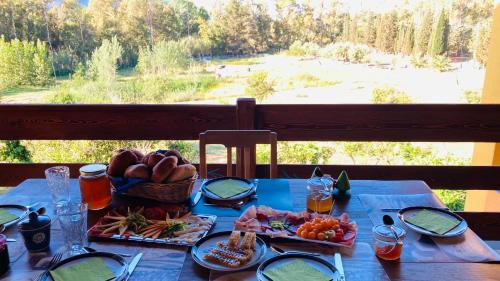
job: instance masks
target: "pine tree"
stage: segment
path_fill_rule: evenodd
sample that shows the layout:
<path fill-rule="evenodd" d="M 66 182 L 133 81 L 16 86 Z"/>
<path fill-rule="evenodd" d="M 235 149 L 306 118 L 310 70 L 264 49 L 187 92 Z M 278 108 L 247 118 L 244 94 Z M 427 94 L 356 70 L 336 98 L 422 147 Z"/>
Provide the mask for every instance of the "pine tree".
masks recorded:
<path fill-rule="evenodd" d="M 443 55 L 447 50 L 448 41 L 449 27 L 448 18 L 443 8 L 440 14 L 438 21 L 432 33 L 431 38 L 429 42 L 428 49 L 428 55 L 433 56 Z"/>
<path fill-rule="evenodd" d="M 420 27 L 417 33 L 415 41 L 415 53 L 419 55 L 423 55 L 423 54 L 427 53 L 428 45 L 430 37 L 432 32 L 433 20 L 433 14 L 431 10 L 427 10 L 424 15 L 420 24 Z"/>
<path fill-rule="evenodd" d="M 379 26 L 377 30 L 377 34 L 376 47 L 380 50 L 387 53 L 394 53 L 395 49 L 395 44 L 397 36 L 398 28 L 397 22 L 398 22 L 397 12 L 394 10 L 390 12 L 383 15 L 380 22 Z"/>
<path fill-rule="evenodd" d="M 414 36 L 415 30 L 413 22 L 409 22 L 411 23 L 408 23 L 403 41 L 400 52 L 405 55 L 411 55 L 413 51 L 415 42 L 415 34 Z"/>

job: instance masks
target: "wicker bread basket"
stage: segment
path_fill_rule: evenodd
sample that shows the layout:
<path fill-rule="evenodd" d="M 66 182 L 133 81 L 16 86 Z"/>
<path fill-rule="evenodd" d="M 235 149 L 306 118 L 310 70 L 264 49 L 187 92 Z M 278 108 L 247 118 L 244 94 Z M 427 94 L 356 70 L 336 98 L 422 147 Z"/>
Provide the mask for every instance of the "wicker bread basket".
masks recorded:
<path fill-rule="evenodd" d="M 154 183 L 150 182 L 144 183 L 140 183 L 131 187 L 127 190 L 121 193 L 128 196 L 138 197 L 150 199 L 166 203 L 180 203 L 186 201 L 191 196 L 191 192 L 195 181 L 197 179 L 198 175 L 193 176 L 193 177 L 183 180 L 171 183 Z"/>

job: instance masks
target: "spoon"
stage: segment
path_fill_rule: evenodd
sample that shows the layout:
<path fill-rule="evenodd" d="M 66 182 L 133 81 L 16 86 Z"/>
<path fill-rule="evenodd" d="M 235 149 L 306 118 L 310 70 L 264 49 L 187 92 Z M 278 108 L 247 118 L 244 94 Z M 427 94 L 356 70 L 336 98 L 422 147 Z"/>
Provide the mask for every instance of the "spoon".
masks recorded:
<path fill-rule="evenodd" d="M 87 253 L 91 253 L 98 252 L 96 249 L 89 247 L 83 247 L 83 248 Z M 129 257 L 133 256 L 131 254 L 119 253 L 114 253 L 116 254 L 123 257 Z"/>
<path fill-rule="evenodd" d="M 389 226 L 396 239 L 396 243 L 399 243 L 399 237 L 396 230 L 393 225 L 394 225 L 394 221 L 391 216 L 387 215 L 384 215 L 383 217 L 383 221 L 384 225 Z"/>
<path fill-rule="evenodd" d="M 316 253 L 312 253 L 301 251 L 285 251 L 277 246 L 271 245 L 270 248 L 273 252 L 275 252 L 279 254 L 300 254 L 314 256 L 320 256 L 320 254 Z"/>

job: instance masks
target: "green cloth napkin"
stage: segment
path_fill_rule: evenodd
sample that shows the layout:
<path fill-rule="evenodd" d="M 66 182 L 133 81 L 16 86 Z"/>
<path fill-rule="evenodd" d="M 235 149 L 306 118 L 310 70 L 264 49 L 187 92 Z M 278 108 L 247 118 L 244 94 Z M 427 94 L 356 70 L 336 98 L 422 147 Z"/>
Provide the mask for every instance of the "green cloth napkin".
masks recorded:
<path fill-rule="evenodd" d="M 213 182 L 213 183 L 206 186 L 207 189 L 219 197 L 225 199 L 230 198 L 234 196 L 242 193 L 246 191 L 248 191 L 249 187 L 242 186 L 240 182 L 232 179 L 226 179 L 228 180 L 224 180 Z"/>
<path fill-rule="evenodd" d="M 267 277 L 274 281 L 305 281 L 303 280 L 312 281 L 329 281 L 333 279 L 300 259 L 294 259 L 294 260 L 278 267 L 263 272 Z"/>
<path fill-rule="evenodd" d="M 115 277 L 115 275 L 108 267 L 101 258 L 97 257 L 93 257 L 84 262 L 78 263 L 74 265 L 66 267 L 58 268 L 54 270 L 50 271 L 50 273 L 54 281 L 106 281 L 111 279 Z"/>
<path fill-rule="evenodd" d="M 0 209 L 0 224 L 4 224 L 8 222 L 12 221 L 18 218 L 19 217 L 15 215 L 4 209 Z"/>
<path fill-rule="evenodd" d="M 455 227 L 461 222 L 457 218 L 446 217 L 435 212 L 430 211 L 425 209 L 418 212 L 414 216 L 404 219 L 408 222 L 412 224 L 427 230 L 437 233 L 441 235 L 446 233 Z"/>

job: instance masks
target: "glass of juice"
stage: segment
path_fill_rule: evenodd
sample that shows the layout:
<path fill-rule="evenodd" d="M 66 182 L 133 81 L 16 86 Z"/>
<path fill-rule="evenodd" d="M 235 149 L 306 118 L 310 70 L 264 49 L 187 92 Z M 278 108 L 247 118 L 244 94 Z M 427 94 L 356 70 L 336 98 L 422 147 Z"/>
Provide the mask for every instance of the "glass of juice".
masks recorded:
<path fill-rule="evenodd" d="M 326 184 L 319 177 L 315 177 L 308 180 L 307 185 L 308 192 L 307 193 L 307 209 L 309 212 L 320 213 L 330 213 L 334 203 L 333 198 L 331 192 Z"/>
<path fill-rule="evenodd" d="M 80 175 L 79 179 L 81 195 L 83 203 L 87 203 L 88 209 L 93 210 L 97 210 L 102 209 L 106 207 L 110 204 L 112 200 L 111 193 L 110 181 L 107 175 L 106 170 L 106 165 L 100 164 L 90 164 L 92 165 L 87 165 L 80 168 Z"/>
<path fill-rule="evenodd" d="M 403 242 L 406 235 L 405 230 L 394 226 L 391 227 L 387 225 L 380 225 L 372 227 L 372 232 L 374 236 L 374 248 L 376 256 L 384 260 L 398 260 L 402 254 Z M 397 238 L 395 235 L 396 232 Z"/>

